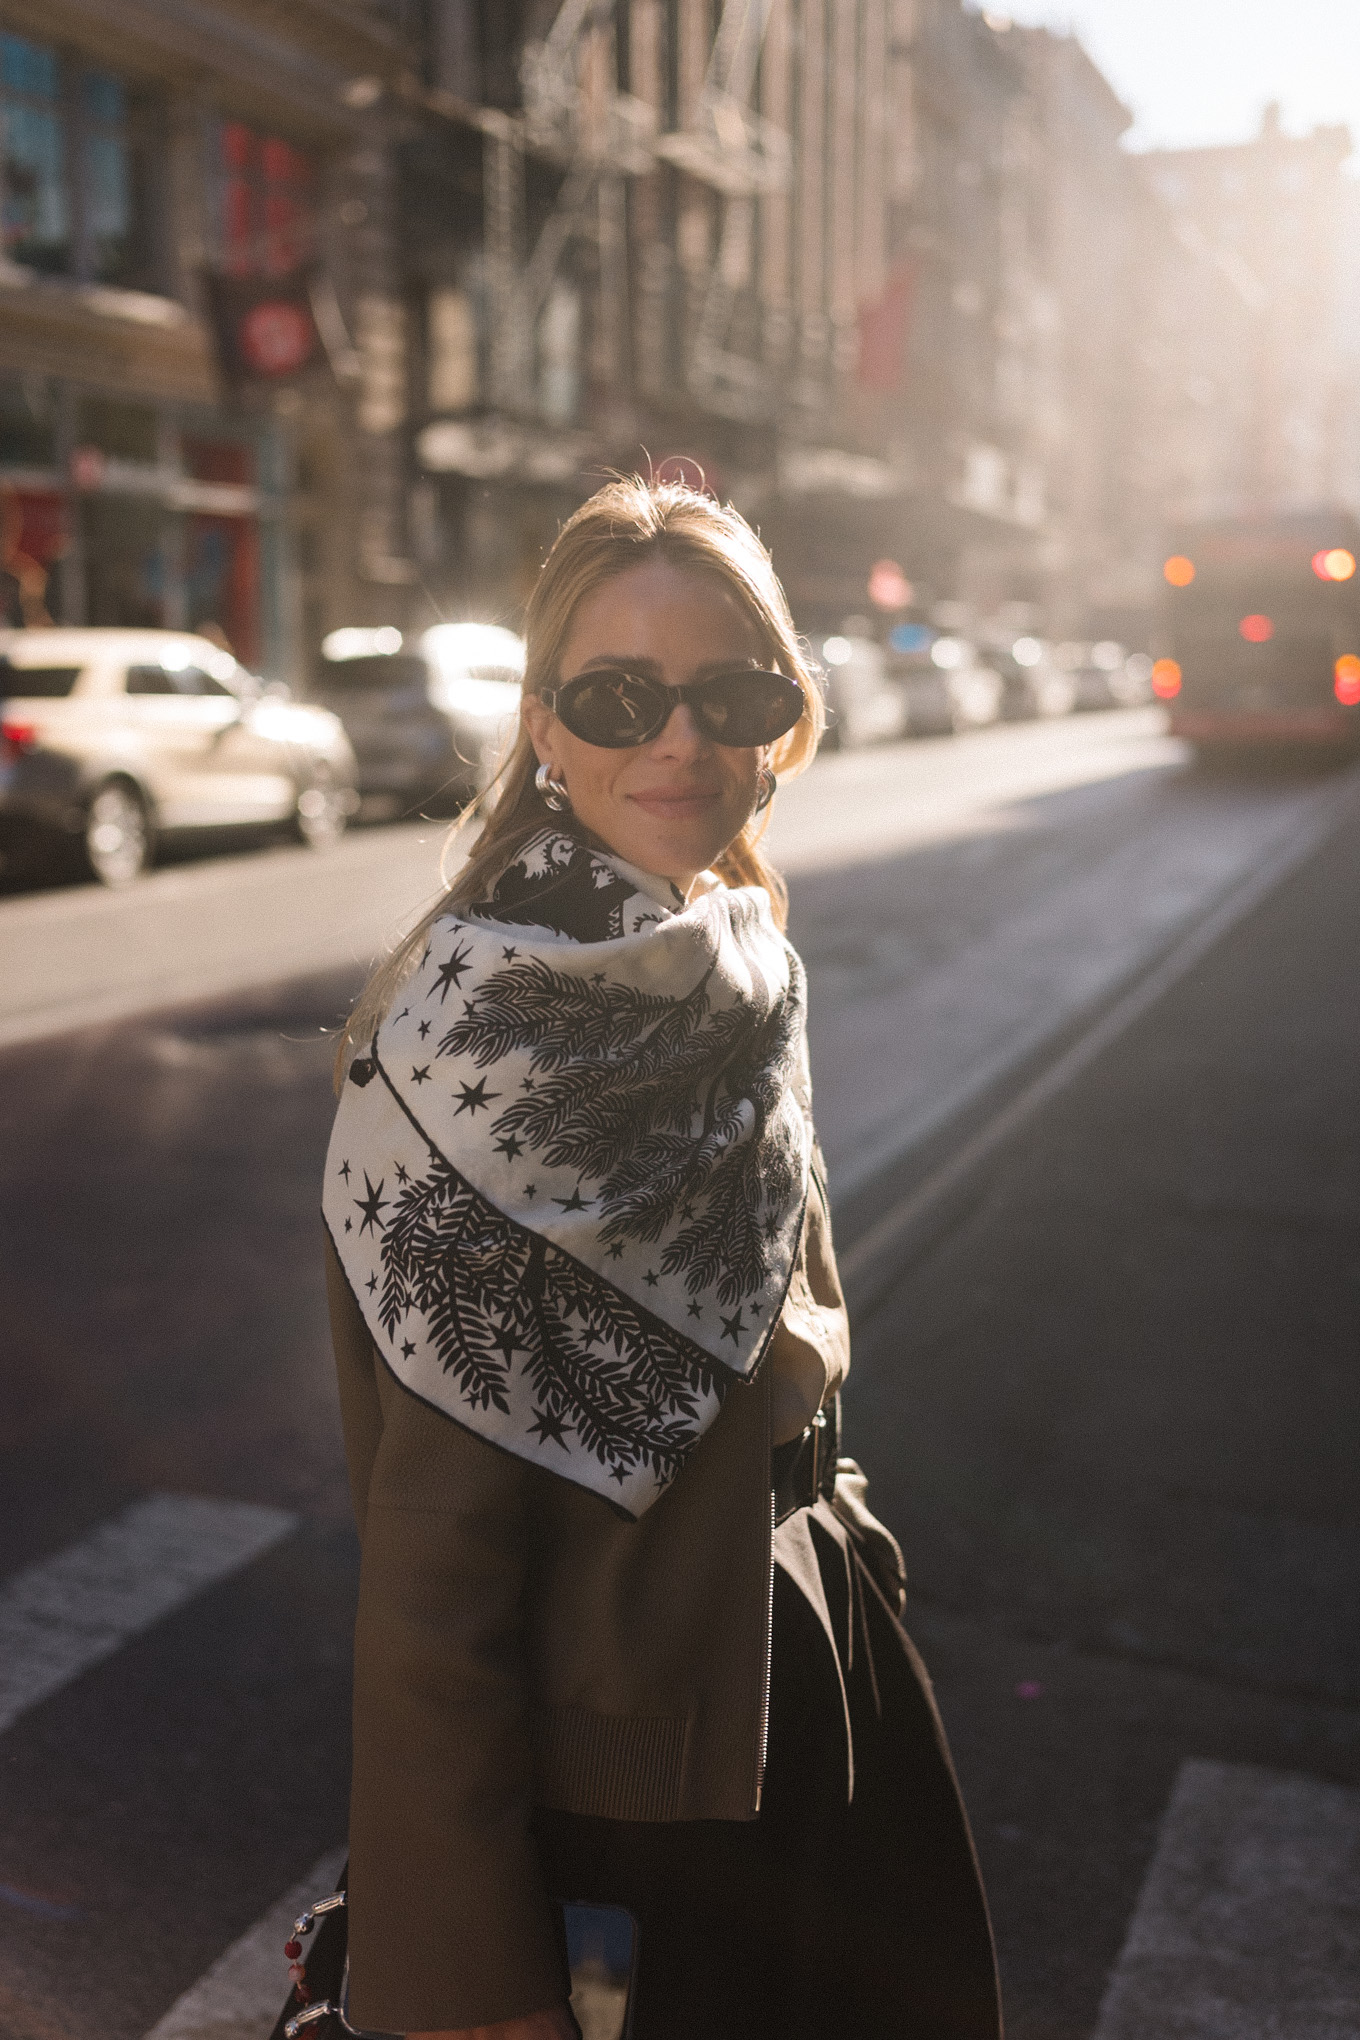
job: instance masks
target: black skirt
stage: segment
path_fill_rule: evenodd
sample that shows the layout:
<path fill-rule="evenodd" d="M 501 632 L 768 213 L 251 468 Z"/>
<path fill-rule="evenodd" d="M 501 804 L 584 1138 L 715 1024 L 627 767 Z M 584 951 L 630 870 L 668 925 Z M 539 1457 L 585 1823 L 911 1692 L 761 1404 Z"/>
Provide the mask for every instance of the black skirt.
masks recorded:
<path fill-rule="evenodd" d="M 539 1811 L 535 1828 L 549 1889 L 630 1911 L 640 1926 L 633 2040 L 934 2040 L 999 2040 L 1001 2020 L 991 1933 L 976 1859 L 942 1727 L 923 1665 L 856 1553 L 846 1555 L 814 1521 L 814 1536 L 840 1649 L 853 1742 L 854 1793 L 847 1805 L 844 1709 L 835 1659 L 822 1624 L 793 1580 L 776 1570 L 768 1759 L 760 1817 L 750 1822 L 632 1823 Z"/>

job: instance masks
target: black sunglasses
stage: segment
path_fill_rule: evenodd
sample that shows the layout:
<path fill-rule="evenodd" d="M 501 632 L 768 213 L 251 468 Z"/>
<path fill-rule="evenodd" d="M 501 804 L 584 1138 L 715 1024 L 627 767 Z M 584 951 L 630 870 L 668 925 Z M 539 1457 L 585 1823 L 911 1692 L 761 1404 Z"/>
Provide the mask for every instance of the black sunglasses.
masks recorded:
<path fill-rule="evenodd" d="M 772 742 L 792 729 L 804 712 L 805 700 L 801 684 L 779 673 L 743 667 L 725 668 L 700 681 L 676 687 L 620 667 L 602 666 L 580 673 L 556 688 L 541 688 L 539 696 L 573 735 L 597 748 L 620 749 L 642 746 L 661 734 L 677 704 L 686 702 L 699 729 L 711 742 L 730 748 L 753 748 Z"/>

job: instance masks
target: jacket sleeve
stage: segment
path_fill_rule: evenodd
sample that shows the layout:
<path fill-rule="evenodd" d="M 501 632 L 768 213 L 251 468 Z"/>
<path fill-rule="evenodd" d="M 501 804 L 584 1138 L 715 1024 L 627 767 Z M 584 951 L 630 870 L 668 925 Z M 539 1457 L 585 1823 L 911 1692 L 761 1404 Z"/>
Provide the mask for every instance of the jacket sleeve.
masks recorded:
<path fill-rule="evenodd" d="M 848 1373 L 850 1351 L 848 1319 L 832 1245 L 831 1222 L 820 1150 L 815 1148 L 806 1217 L 799 1255 L 770 1351 L 772 1441 L 776 1445 L 795 1437 L 836 1394 Z"/>
<path fill-rule="evenodd" d="M 384 1368 L 328 1242 L 331 1314 L 350 1473 L 363 1545 L 354 1671 L 354 1738 L 349 1887 L 351 2019 L 361 2027 L 399 2033 L 491 2024 L 565 2001 L 567 1990 L 555 1923 L 530 1830 L 533 1800 L 522 1624 L 533 1468 L 468 1433 L 403 1389 Z"/>

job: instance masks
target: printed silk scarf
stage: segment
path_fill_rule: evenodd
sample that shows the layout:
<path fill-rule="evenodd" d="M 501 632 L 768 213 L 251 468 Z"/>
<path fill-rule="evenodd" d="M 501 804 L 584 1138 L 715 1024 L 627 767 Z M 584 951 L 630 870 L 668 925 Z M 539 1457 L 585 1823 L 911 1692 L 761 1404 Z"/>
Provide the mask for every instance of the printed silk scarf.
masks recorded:
<path fill-rule="evenodd" d="M 802 964 L 774 925 L 764 890 L 716 888 L 689 906 L 661 907 L 618 861 L 550 828 L 529 843 L 486 902 L 438 919 L 418 968 L 345 1084 L 327 1157 L 322 1213 L 377 1350 L 406 1389 L 485 1439 L 600 1494 L 635 1519 L 665 1490 L 716 1416 L 732 1379 L 752 1376 L 775 1328 L 798 1249 L 812 1152 Z"/>

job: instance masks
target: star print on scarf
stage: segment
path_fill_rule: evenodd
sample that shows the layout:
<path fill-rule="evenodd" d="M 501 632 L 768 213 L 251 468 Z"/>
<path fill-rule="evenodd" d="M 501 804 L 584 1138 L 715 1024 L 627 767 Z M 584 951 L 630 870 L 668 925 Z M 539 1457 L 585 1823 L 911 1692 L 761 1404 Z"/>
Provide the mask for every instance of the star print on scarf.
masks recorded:
<path fill-rule="evenodd" d="M 728 1385 L 755 1372 L 777 1322 L 799 1243 L 811 1152 L 803 971 L 758 888 L 715 889 L 689 906 L 660 907 L 616 860 L 549 828 L 528 845 L 485 902 L 440 919 L 396 1012 L 352 1065 L 335 1120 L 322 1201 L 327 1227 L 380 1355 L 408 1390 L 483 1437 L 603 1496 L 635 1518 L 666 1489 L 717 1415 Z"/>

